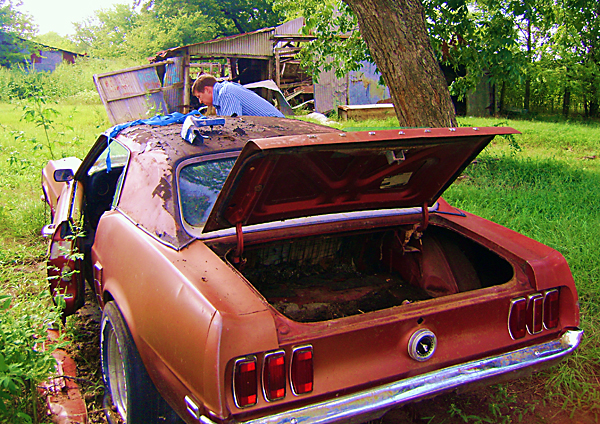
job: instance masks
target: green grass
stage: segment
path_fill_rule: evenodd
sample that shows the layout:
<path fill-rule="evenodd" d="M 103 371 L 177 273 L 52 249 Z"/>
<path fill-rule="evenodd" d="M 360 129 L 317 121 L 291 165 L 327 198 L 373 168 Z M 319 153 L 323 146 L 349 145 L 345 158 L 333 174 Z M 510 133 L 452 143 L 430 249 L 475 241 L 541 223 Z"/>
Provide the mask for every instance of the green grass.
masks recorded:
<path fill-rule="evenodd" d="M 523 132 L 516 139 L 522 150 L 516 154 L 505 140 L 497 138 L 465 172 L 466 177 L 449 189 L 444 197 L 453 205 L 508 227 L 554 248 L 565 256 L 573 274 L 580 298 L 582 327 L 586 332 L 580 347 L 570 359 L 546 374 L 548 395 L 560 400 L 567 410 L 582 409 L 600 415 L 600 368 L 597 361 L 600 356 L 600 257 L 600 126 L 596 124 L 564 123 L 546 123 L 527 121 L 509 121 L 505 124 Z M 460 122 L 475 126 L 496 125 L 497 120 L 466 118 Z"/>
<path fill-rule="evenodd" d="M 45 267 L 46 243 L 40 236 L 40 230 L 48 221 L 49 213 L 41 198 L 41 170 L 50 158 L 50 152 L 44 142 L 46 136 L 42 128 L 21 120 L 24 103 L 0 104 L 0 303 L 7 301 L 11 307 L 0 311 L 0 397 L 10 395 L 0 410 L 0 422 L 27 422 L 24 414 L 37 418 L 37 422 L 48 422 L 43 400 L 37 399 L 38 393 L 35 387 L 54 367 L 53 359 L 45 353 L 32 348 L 45 334 L 46 325 L 57 320 L 58 315 L 49 298 Z M 47 133 L 56 157 L 75 156 L 83 157 L 101 130 L 109 125 L 102 107 L 98 105 L 72 105 L 46 104 L 59 113 L 53 115 L 53 124 Z"/>
<path fill-rule="evenodd" d="M 460 126 L 511 126 L 523 133 L 514 139 L 520 150 L 508 139 L 497 137 L 493 142 L 465 172 L 465 176 L 443 195 L 453 205 L 491 220 L 555 248 L 565 256 L 572 270 L 580 296 L 582 325 L 586 333 L 582 345 L 570 359 L 544 375 L 547 397 L 559 403 L 568 411 L 577 409 L 599 414 L 600 396 L 599 382 L 600 332 L 600 197 L 600 126 L 596 123 L 516 121 L 476 118 L 460 118 Z M 49 158 L 49 150 L 42 146 L 45 137 L 42 129 L 20 119 L 23 113 L 19 104 L 0 103 L 0 256 L 0 293 L 35 292 L 43 287 L 43 261 L 45 245 L 38 235 L 40 228 L 47 222 L 48 213 L 40 199 L 40 171 Z M 82 158 L 101 131 L 109 126 L 103 107 L 95 102 L 76 105 L 71 96 L 67 102 L 46 105 L 59 111 L 50 134 L 57 157 L 76 156 Z M 335 125 L 342 130 L 396 128 L 396 120 L 341 123 Z"/>

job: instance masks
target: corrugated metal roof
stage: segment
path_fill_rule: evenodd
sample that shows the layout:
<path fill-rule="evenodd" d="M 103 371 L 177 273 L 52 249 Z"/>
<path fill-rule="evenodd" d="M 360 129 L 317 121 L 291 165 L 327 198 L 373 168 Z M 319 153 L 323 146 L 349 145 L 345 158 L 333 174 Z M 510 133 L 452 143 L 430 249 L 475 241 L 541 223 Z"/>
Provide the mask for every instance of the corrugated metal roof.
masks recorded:
<path fill-rule="evenodd" d="M 167 58 L 179 56 L 182 52 L 187 51 L 191 56 L 200 57 L 236 57 L 259 58 L 265 59 L 273 56 L 274 39 L 274 35 L 289 35 L 293 36 L 299 34 L 304 24 L 304 18 L 298 18 L 275 27 L 269 27 L 246 33 L 238 34 L 174 48 L 159 52 L 154 58 L 151 58 L 151 62 L 161 61 Z"/>
<path fill-rule="evenodd" d="M 208 56 L 215 57 L 219 56 L 230 57 L 235 56 L 261 58 L 267 58 L 273 56 L 273 43 L 272 36 L 274 32 L 274 28 L 268 28 L 250 33 L 242 34 L 213 40 L 189 46 L 188 49 L 190 56 Z"/>
<path fill-rule="evenodd" d="M 271 27 L 257 30 L 252 32 L 234 35 L 174 48 L 159 52 L 155 57 L 150 59 L 152 62 L 159 61 L 180 55 L 183 51 L 188 51 L 191 56 L 205 56 L 216 57 L 220 56 L 229 57 L 233 56 L 254 57 L 269 57 L 273 55 L 273 44 L 272 37 L 275 29 Z"/>
<path fill-rule="evenodd" d="M 288 22 L 283 23 L 275 28 L 274 33 L 276 35 L 296 35 L 300 33 L 304 25 L 304 18 L 300 17 Z"/>

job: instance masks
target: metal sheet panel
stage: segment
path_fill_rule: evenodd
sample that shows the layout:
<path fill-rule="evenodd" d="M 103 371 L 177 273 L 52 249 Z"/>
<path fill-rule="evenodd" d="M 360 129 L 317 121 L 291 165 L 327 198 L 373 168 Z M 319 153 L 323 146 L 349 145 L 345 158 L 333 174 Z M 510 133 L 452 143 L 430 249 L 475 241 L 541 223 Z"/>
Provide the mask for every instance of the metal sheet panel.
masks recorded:
<path fill-rule="evenodd" d="M 169 113 L 174 112 L 183 112 L 184 96 L 183 84 L 184 80 L 183 57 L 176 57 L 171 59 L 170 62 L 166 66 L 164 80 L 164 87 L 163 94 Z"/>
<path fill-rule="evenodd" d="M 113 72 L 105 74 L 94 75 L 94 82 L 107 111 L 110 121 L 113 125 L 140 119 L 147 118 L 156 114 L 165 114 L 168 110 L 161 91 L 162 87 L 155 66 L 145 66 L 147 67 L 130 68 L 117 73 Z"/>
<path fill-rule="evenodd" d="M 320 73 L 318 81 L 314 83 L 314 90 L 315 110 L 320 113 L 325 113 L 333 110 L 337 110 L 337 106 L 347 104 L 348 86 L 348 77 L 338 78 L 335 76 L 335 72 L 333 70 Z"/>
<path fill-rule="evenodd" d="M 348 105 L 359 105 L 374 104 L 381 100 L 390 98 L 389 89 L 385 86 L 379 84 L 379 80 L 380 74 L 377 73 L 377 69 L 375 65 L 367 62 L 361 62 L 362 68 L 358 71 L 353 71 L 349 73 L 348 91 Z"/>
<path fill-rule="evenodd" d="M 275 35 L 296 35 L 300 33 L 304 25 L 304 18 L 300 17 L 288 22 L 286 22 L 276 27 L 274 31 Z"/>
<path fill-rule="evenodd" d="M 63 56 L 62 52 L 58 51 L 40 51 L 38 57 L 40 62 L 36 63 L 32 63 L 33 67 L 36 71 L 44 71 L 53 72 L 56 68 L 63 60 Z"/>
<path fill-rule="evenodd" d="M 273 56 L 273 40 L 272 42 L 273 29 L 268 29 L 234 36 L 221 38 L 188 46 L 190 56 L 202 57 L 206 56 L 217 57 L 256 57 L 263 58 Z"/>

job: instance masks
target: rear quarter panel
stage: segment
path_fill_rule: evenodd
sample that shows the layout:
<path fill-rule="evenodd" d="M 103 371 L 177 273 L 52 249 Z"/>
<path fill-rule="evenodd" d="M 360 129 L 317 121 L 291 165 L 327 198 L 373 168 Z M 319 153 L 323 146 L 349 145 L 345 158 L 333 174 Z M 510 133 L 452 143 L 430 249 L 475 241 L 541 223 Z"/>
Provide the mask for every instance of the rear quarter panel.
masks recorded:
<path fill-rule="evenodd" d="M 267 307 L 248 284 L 199 240 L 179 252 L 160 243 L 136 226 L 118 211 L 111 211 L 101 217 L 92 251 L 92 262 L 102 266 L 102 289 L 104 301 L 114 298 L 123 314 L 149 373 L 159 390 L 181 415 L 185 415 L 184 395 L 191 395 L 218 415 L 226 415 L 221 406 L 225 391 L 222 378 L 227 360 L 233 357 L 278 346 L 273 319 Z"/>

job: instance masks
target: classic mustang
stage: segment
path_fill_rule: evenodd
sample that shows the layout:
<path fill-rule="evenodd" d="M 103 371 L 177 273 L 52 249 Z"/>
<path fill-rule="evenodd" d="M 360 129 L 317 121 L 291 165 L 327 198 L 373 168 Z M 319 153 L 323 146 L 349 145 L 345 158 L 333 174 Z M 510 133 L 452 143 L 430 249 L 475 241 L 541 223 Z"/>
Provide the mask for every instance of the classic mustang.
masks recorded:
<path fill-rule="evenodd" d="M 183 139 L 181 123 L 161 126 L 138 124 L 101 135 L 83 162 L 72 158 L 49 162 L 43 173 L 43 190 L 53 212 L 53 222 L 43 230 L 51 238 L 49 252 L 51 290 L 66 301 L 65 315 L 72 313 L 84 303 L 84 280 L 90 284 L 103 311 L 101 326 L 101 354 L 109 419 L 129 423 L 181 422 L 194 423 L 311 423 L 362 422 L 380 417 L 391 408 L 456 388 L 513 378 L 554 364 L 576 348 L 581 338 L 577 294 L 568 265 L 559 252 L 496 224 L 452 207 L 439 196 L 496 135 L 517 132 L 510 128 L 446 128 L 345 132 L 296 120 L 258 117 L 226 118 L 223 125 L 195 126 L 192 142 Z"/>

